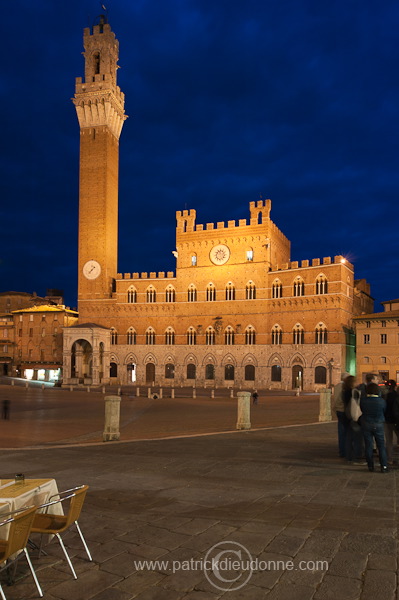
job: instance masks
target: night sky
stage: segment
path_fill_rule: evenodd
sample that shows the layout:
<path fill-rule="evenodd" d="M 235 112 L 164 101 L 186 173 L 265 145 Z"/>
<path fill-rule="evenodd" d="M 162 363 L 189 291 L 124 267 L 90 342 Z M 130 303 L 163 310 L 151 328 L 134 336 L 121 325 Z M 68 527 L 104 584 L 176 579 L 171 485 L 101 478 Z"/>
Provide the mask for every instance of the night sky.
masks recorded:
<path fill-rule="evenodd" d="M 249 217 L 248 203 L 262 197 L 272 199 L 272 219 L 290 240 L 292 261 L 342 254 L 355 264 L 355 278 L 367 278 L 379 312 L 381 301 L 399 297 L 397 274 L 399 209 L 398 204 L 399 5 L 397 1 L 370 2 L 347 0 L 324 2 L 309 0 L 115 0 L 106 3 L 109 22 L 120 43 L 118 83 L 126 96 L 126 120 L 120 140 L 119 237 L 119 272 L 175 270 L 175 210 L 196 208 L 198 224 Z M 2 6 L 1 33 L 3 56 L 0 85 L 2 118 L 1 146 L 2 228 L 0 259 L 1 291 L 34 291 L 43 296 L 48 288 L 64 288 L 67 305 L 76 306 L 79 130 L 72 99 L 76 76 L 84 76 L 82 29 L 93 24 L 102 10 L 99 1 L 13 1 Z"/>

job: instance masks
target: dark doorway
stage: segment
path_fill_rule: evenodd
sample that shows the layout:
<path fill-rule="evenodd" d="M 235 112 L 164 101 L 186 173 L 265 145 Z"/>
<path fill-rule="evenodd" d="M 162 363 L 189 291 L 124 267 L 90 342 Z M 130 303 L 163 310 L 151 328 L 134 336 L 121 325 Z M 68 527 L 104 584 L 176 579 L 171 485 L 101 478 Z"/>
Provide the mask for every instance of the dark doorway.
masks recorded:
<path fill-rule="evenodd" d="M 303 367 L 300 365 L 293 365 L 292 370 L 292 388 L 298 388 L 303 389 Z"/>
<path fill-rule="evenodd" d="M 155 381 L 155 364 L 153 363 L 147 363 L 146 366 L 146 383 L 154 383 Z"/>

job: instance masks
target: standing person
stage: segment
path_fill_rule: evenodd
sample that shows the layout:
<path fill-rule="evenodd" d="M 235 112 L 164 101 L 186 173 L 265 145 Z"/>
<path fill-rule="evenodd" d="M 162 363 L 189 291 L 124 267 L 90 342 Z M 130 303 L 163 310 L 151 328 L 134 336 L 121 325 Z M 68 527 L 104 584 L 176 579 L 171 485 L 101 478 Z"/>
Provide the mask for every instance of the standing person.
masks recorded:
<path fill-rule="evenodd" d="M 365 374 L 365 382 L 362 383 L 357 386 L 357 389 L 361 392 L 361 396 L 362 398 L 366 397 L 366 386 L 370 383 L 377 383 L 377 376 L 374 374 L 369 372 Z"/>
<path fill-rule="evenodd" d="M 9 420 L 10 408 L 10 402 L 8 398 L 4 398 L 3 402 L 2 403 L 2 418 L 5 420 Z"/>
<path fill-rule="evenodd" d="M 253 404 L 256 405 L 258 404 L 258 394 L 256 390 L 255 389 L 252 395 L 253 400 Z"/>
<path fill-rule="evenodd" d="M 385 399 L 386 403 L 385 418 L 384 430 L 388 464 L 393 465 L 393 434 L 396 430 L 395 426 L 396 420 L 396 415 L 399 396 L 396 387 L 396 382 L 393 380 L 388 380 L 388 391 Z"/>
<path fill-rule="evenodd" d="M 343 380 L 342 396 L 345 412 L 345 419 L 344 423 L 345 429 L 345 454 L 347 462 L 354 465 L 363 465 L 365 464 L 362 458 L 363 448 L 362 431 L 359 424 L 353 422 L 350 417 L 350 402 L 352 398 L 352 392 L 355 386 L 355 377 L 350 375 Z"/>
<path fill-rule="evenodd" d="M 373 444 L 373 440 L 375 440 L 378 450 L 381 472 L 384 473 L 388 472 L 386 449 L 384 439 L 384 412 L 386 408 L 386 403 L 380 394 L 379 387 L 377 383 L 369 383 L 366 387 L 366 396 L 360 400 L 360 404 L 362 412 L 361 421 L 361 425 L 365 442 L 366 454 L 366 458 L 369 471 L 374 471 Z"/>
<path fill-rule="evenodd" d="M 339 456 L 344 459 L 346 455 L 346 426 L 345 426 L 347 419 L 345 413 L 345 408 L 343 402 L 342 392 L 344 379 L 349 376 L 349 373 L 344 372 L 341 376 L 341 382 L 334 386 L 333 395 L 332 399 L 336 414 L 338 423 L 338 442 Z"/>

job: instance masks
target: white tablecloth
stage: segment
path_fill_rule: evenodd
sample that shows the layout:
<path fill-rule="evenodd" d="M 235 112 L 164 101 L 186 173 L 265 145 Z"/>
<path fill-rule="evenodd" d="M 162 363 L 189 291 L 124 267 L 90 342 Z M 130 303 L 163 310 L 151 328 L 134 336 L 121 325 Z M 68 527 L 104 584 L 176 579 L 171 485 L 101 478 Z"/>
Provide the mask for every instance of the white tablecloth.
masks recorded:
<path fill-rule="evenodd" d="M 39 479 L 33 480 L 27 479 L 23 482 L 15 483 L 14 480 L 2 480 L 0 487 L 0 521 L 4 521 L 7 517 L 5 513 L 20 509 L 21 508 L 34 505 L 38 506 L 49 501 L 50 497 L 58 493 L 58 488 L 55 479 Z M 60 503 L 50 507 L 47 512 L 54 514 L 64 515 L 63 511 L 62 504 Z M 0 538 L 7 539 L 8 533 L 8 525 L 4 529 L 0 527 Z"/>

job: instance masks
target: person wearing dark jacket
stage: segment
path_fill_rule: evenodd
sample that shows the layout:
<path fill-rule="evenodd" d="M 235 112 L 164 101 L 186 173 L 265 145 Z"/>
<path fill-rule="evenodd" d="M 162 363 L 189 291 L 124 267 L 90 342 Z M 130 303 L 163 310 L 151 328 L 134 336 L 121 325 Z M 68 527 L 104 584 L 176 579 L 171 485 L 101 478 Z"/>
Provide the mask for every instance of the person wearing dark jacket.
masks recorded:
<path fill-rule="evenodd" d="M 393 380 L 388 380 L 388 391 L 386 397 L 385 423 L 384 427 L 388 464 L 393 464 L 393 435 L 395 430 L 395 425 L 397 422 L 397 418 L 398 394 L 396 390 L 396 382 Z"/>
<path fill-rule="evenodd" d="M 362 415 L 360 419 L 362 429 L 365 442 L 365 453 L 369 471 L 374 471 L 373 444 L 373 440 L 375 440 L 379 456 L 381 472 L 383 473 L 388 472 L 387 460 L 387 456 L 384 438 L 384 425 L 385 419 L 384 412 L 386 408 L 386 401 L 381 397 L 378 385 L 374 383 L 369 383 L 366 387 L 366 396 L 360 400 L 360 406 L 362 411 Z"/>

